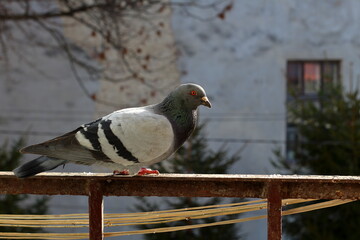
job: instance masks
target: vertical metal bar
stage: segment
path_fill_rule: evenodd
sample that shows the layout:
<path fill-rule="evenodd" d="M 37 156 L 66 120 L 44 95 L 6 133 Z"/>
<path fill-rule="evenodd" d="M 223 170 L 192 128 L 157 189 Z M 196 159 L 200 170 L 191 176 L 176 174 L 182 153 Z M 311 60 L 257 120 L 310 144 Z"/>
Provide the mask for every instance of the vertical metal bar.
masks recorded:
<path fill-rule="evenodd" d="M 102 188 L 100 183 L 95 181 L 91 181 L 89 185 L 89 193 L 88 197 L 89 211 L 89 239 L 92 240 L 103 240 L 103 231 L 104 227 L 103 220 L 103 195 Z"/>
<path fill-rule="evenodd" d="M 268 240 L 281 240 L 282 238 L 282 205 L 281 188 L 281 184 L 278 182 L 270 182 L 268 188 L 267 196 L 268 198 L 268 220 Z"/>

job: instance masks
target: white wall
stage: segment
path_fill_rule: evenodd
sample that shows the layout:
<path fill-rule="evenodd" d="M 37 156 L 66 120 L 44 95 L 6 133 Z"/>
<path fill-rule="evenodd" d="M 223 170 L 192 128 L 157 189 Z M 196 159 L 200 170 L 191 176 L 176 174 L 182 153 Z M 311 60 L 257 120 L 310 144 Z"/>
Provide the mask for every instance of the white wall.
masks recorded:
<path fill-rule="evenodd" d="M 282 0 L 264 1 L 243 1 L 237 0 L 234 5 L 234 9 L 227 14 L 225 20 L 216 18 L 212 21 L 203 22 L 193 18 L 185 18 L 176 10 L 173 19 L 173 26 L 176 39 L 183 53 L 179 60 L 179 69 L 187 73 L 181 77 L 183 82 L 194 81 L 203 85 L 209 94 L 214 107 L 210 110 L 202 110 L 202 118 L 211 120 L 208 128 L 209 138 L 234 138 L 254 140 L 259 139 L 285 141 L 286 63 L 288 59 L 342 59 L 342 78 L 345 86 L 349 87 L 352 79 L 354 87 L 360 75 L 358 66 L 360 62 L 358 51 L 360 46 L 358 21 L 359 15 L 358 10 L 360 5 L 359 1 L 286 1 Z M 275 172 L 269 164 L 268 160 L 274 145 L 253 143 L 250 141 L 246 148 L 241 162 L 236 172 L 247 173 L 256 173 Z"/>

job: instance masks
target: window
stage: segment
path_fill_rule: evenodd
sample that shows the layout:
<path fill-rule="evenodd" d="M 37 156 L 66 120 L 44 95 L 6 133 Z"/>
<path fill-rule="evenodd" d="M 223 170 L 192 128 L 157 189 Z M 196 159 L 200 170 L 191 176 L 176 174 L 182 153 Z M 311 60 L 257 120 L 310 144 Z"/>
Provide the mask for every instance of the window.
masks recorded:
<path fill-rule="evenodd" d="M 288 101 L 292 101 L 294 96 L 299 97 L 302 99 L 316 100 L 319 91 L 326 91 L 326 88 L 330 87 L 331 85 L 340 83 L 340 61 L 336 60 L 332 60 L 316 61 L 312 60 L 308 61 L 294 61 L 292 60 L 287 62 L 287 91 Z M 296 162 L 295 155 L 298 150 L 300 142 L 300 138 L 296 124 L 288 121 L 287 123 L 286 136 L 286 159 L 290 164 Z"/>
<path fill-rule="evenodd" d="M 287 66 L 287 95 L 290 100 L 294 95 L 298 97 L 307 98 L 316 98 L 319 90 L 326 91 L 326 88 L 340 81 L 340 61 L 336 60 L 332 60 L 316 61 L 310 60 L 312 61 L 288 61 Z"/>

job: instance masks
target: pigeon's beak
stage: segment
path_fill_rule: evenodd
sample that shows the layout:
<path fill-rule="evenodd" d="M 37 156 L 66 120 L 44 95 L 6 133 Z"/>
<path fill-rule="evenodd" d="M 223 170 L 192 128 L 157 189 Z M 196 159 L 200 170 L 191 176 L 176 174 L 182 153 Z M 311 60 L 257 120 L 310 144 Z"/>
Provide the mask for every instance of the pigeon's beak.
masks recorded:
<path fill-rule="evenodd" d="M 201 104 L 209 108 L 211 108 L 211 104 L 207 97 L 205 96 L 201 98 Z"/>

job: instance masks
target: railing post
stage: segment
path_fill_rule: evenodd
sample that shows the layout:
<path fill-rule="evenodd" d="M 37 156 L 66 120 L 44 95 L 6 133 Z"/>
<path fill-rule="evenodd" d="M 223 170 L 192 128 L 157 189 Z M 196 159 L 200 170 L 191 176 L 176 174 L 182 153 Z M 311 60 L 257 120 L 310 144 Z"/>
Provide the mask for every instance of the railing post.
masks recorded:
<path fill-rule="evenodd" d="M 103 238 L 103 231 L 104 227 L 103 220 L 103 193 L 102 188 L 100 183 L 96 181 L 90 181 L 89 188 L 88 202 L 89 208 L 89 239 L 92 240 L 102 240 Z"/>
<path fill-rule="evenodd" d="M 268 201 L 267 206 L 268 204 L 268 211 L 267 209 L 268 216 L 267 221 L 268 219 L 268 240 L 281 240 L 282 238 L 282 204 L 281 187 L 281 183 L 277 182 L 270 182 L 268 186 L 268 190 L 267 195 Z"/>

